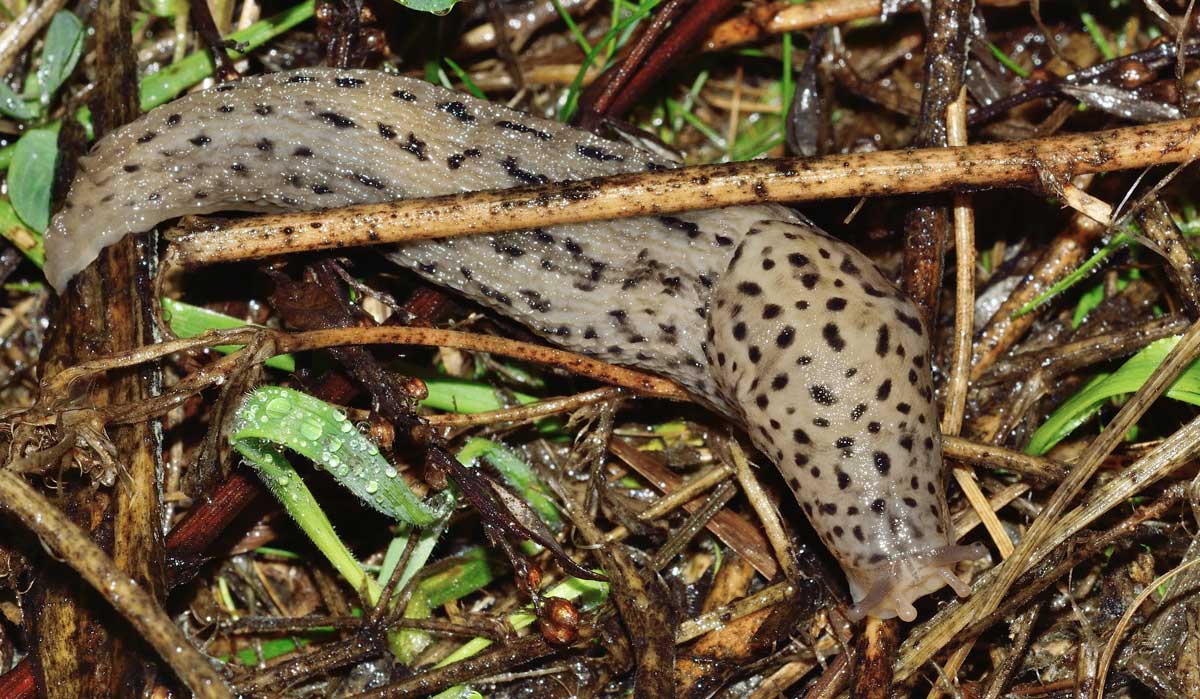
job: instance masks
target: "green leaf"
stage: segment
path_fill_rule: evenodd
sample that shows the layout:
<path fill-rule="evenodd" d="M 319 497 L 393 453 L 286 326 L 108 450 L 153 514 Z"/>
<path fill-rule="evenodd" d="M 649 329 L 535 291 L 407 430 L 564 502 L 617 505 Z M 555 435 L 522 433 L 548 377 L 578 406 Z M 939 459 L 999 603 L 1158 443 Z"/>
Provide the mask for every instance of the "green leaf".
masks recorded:
<path fill-rule="evenodd" d="M 1043 455 L 1097 412 L 1105 402 L 1115 397 L 1135 393 L 1150 377 L 1180 338 L 1171 336 L 1150 344 L 1128 360 L 1112 374 L 1102 374 L 1092 379 L 1077 393 L 1058 407 L 1032 437 L 1025 452 L 1035 455 Z M 1189 366 L 1166 392 L 1166 396 L 1172 399 L 1200 406 L 1200 359 Z"/>
<path fill-rule="evenodd" d="M 62 10 L 55 15 L 47 31 L 41 63 L 37 71 L 37 80 L 40 91 L 40 99 L 43 106 L 48 105 L 54 94 L 70 75 L 74 69 L 81 55 L 86 31 L 82 22 L 70 11 Z"/>
<path fill-rule="evenodd" d="M 8 84 L 0 81 L 0 113 L 21 121 L 28 121 L 38 116 L 38 110 L 32 105 L 17 95 Z"/>
<path fill-rule="evenodd" d="M 454 6 L 458 0 L 395 0 L 400 4 L 412 10 L 427 12 L 439 15 L 446 15 Z"/>
<path fill-rule="evenodd" d="M 163 297 L 162 305 L 166 318 L 173 332 L 180 338 L 190 338 L 195 337 L 209 330 L 220 329 L 229 329 L 253 325 L 236 318 L 207 309 Z M 288 353 L 272 357 L 265 362 L 267 366 L 290 373 L 296 370 L 295 358 Z M 230 354 L 243 348 L 243 345 L 223 345 L 212 348 L 223 354 Z"/>
<path fill-rule="evenodd" d="M 275 445 L 283 446 L 311 460 L 367 505 L 399 522 L 425 528 L 445 518 L 454 507 L 448 490 L 424 502 L 414 494 L 394 467 L 381 456 L 377 447 L 361 434 L 339 409 L 304 393 L 280 387 L 267 386 L 257 389 L 244 399 L 235 416 L 235 425 L 230 441 L 235 448 L 257 466 L 255 459 Z"/>
<path fill-rule="evenodd" d="M 8 178 L 9 195 L 16 212 L 28 227 L 42 234 L 48 226 L 51 189 L 58 150 L 57 145 L 57 127 L 29 130 L 17 142 Z"/>

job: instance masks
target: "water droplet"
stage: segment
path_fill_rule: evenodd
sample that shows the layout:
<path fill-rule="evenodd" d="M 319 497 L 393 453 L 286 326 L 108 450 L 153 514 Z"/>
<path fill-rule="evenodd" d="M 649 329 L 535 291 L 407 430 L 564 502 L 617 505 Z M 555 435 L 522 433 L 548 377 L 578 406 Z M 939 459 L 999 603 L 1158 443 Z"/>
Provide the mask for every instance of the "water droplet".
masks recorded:
<path fill-rule="evenodd" d="M 317 440 L 321 438 L 323 434 L 323 429 L 321 423 L 315 417 L 307 416 L 299 423 L 299 432 L 305 438 L 311 440 Z"/>
<path fill-rule="evenodd" d="M 293 407 L 291 401 L 281 395 L 268 401 L 264 407 L 265 412 L 270 416 L 276 418 L 281 418 L 291 414 Z"/>
<path fill-rule="evenodd" d="M 367 482 L 365 486 L 365 489 L 368 494 L 373 494 L 377 492 L 379 488 L 379 485 L 377 481 L 372 480 Z"/>
<path fill-rule="evenodd" d="M 394 467 L 388 466 L 385 471 L 385 475 L 389 478 L 395 478 L 397 475 L 397 471 Z"/>

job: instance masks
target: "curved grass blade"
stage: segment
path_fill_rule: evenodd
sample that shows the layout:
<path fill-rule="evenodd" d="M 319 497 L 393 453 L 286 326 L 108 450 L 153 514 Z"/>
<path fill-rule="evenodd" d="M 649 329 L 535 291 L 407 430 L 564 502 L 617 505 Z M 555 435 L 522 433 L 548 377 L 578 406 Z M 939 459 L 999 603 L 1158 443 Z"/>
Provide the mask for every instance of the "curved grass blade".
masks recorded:
<path fill-rule="evenodd" d="M 1132 357 L 1113 373 L 1097 376 L 1050 415 L 1042 426 L 1034 434 L 1025 452 L 1041 456 L 1070 434 L 1100 409 L 1105 402 L 1115 397 L 1134 393 L 1146 382 L 1178 341 L 1180 337 L 1170 337 L 1152 343 Z M 1188 367 L 1166 392 L 1168 398 L 1200 406 L 1200 359 Z"/>
<path fill-rule="evenodd" d="M 444 519 L 453 507 L 453 497 L 448 493 L 435 495 L 424 503 L 414 494 L 394 467 L 381 456 L 377 447 L 356 429 L 340 410 L 304 393 L 280 387 L 266 386 L 256 390 L 246 398 L 236 414 L 231 443 L 239 452 L 251 459 L 269 450 L 270 445 L 283 446 L 307 458 L 326 470 L 343 486 L 372 508 L 400 522 L 424 528 Z"/>

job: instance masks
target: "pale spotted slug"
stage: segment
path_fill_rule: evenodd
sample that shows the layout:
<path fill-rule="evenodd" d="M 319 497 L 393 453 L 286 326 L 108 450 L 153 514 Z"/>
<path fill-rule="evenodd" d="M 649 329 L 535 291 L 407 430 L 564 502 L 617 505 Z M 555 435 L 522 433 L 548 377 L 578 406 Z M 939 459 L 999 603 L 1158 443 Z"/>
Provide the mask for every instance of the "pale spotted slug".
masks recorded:
<path fill-rule="evenodd" d="M 953 563 L 976 556 L 975 548 L 954 545 L 950 539 L 936 407 L 932 397 L 929 337 L 915 308 L 863 255 L 782 206 L 762 205 L 680 215 L 550 227 L 542 230 L 409 244 L 386 253 L 393 261 L 525 324 L 554 344 L 613 362 L 654 371 L 682 383 L 703 403 L 743 423 L 757 448 L 776 463 L 801 506 L 848 575 L 856 613 L 914 619 L 913 600 L 949 584 L 962 595 L 970 590 L 952 574 Z M 635 148 L 412 79 L 370 71 L 315 68 L 242 79 L 178 99 L 104 138 L 84 159 L 63 207 L 46 235 L 46 276 L 59 291 L 103 249 L 131 231 L 144 231 L 171 217 L 228 210 L 303 210 L 674 167 Z"/>

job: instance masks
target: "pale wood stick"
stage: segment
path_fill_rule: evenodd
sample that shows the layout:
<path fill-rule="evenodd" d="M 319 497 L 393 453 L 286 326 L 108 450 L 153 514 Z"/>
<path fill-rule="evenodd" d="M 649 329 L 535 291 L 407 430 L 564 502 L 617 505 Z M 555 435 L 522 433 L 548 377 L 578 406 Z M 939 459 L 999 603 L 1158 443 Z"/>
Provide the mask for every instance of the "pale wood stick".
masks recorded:
<path fill-rule="evenodd" d="M 1200 118 L 1082 134 L 953 148 L 936 148 L 791 159 L 777 159 L 686 167 L 673 170 L 621 175 L 579 181 L 355 206 L 332 210 L 252 217 L 210 230 L 197 230 L 177 236 L 169 249 L 171 262 L 187 267 L 302 252 L 538 228 L 553 225 L 671 213 L 777 201 L 800 201 L 993 187 L 1039 187 L 1043 181 L 1068 181 L 1077 174 L 1122 170 L 1190 161 L 1200 155 Z"/>

